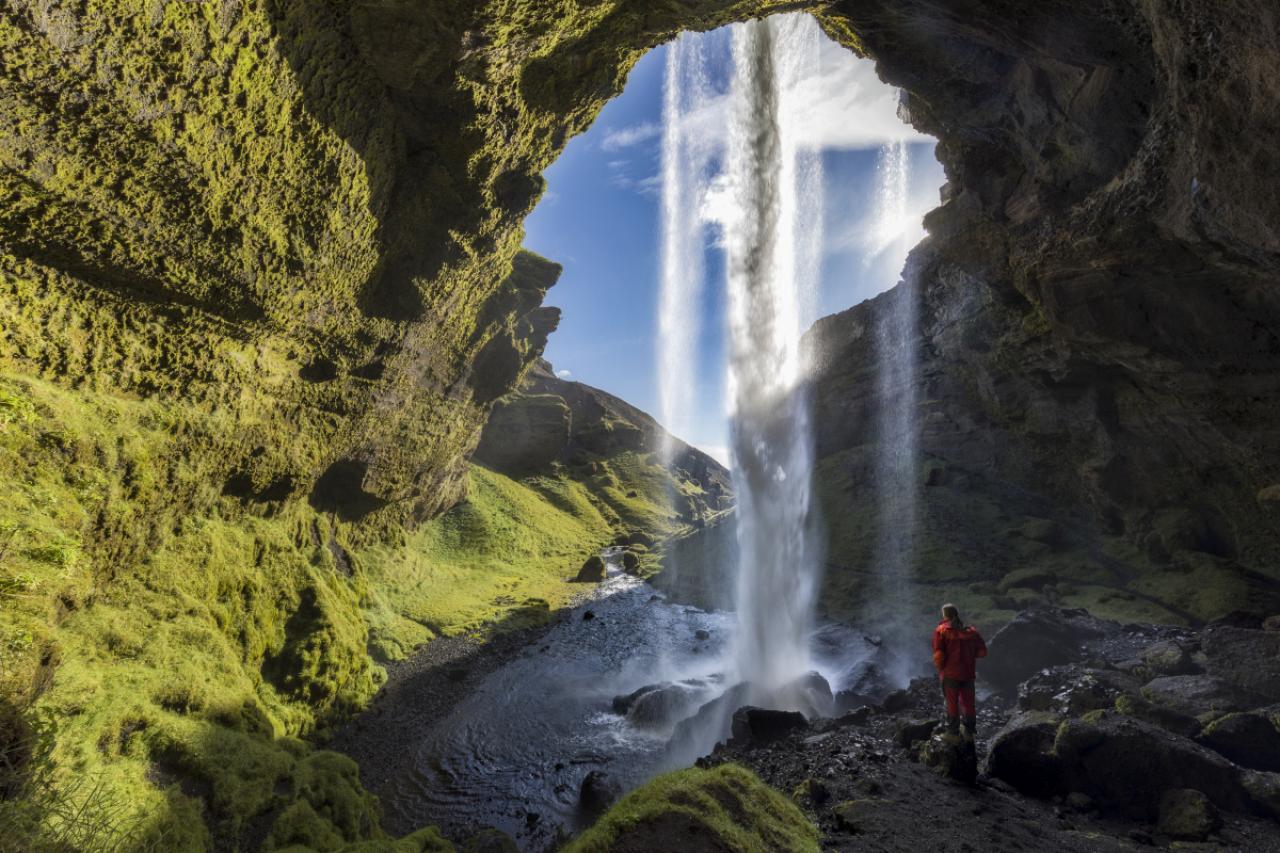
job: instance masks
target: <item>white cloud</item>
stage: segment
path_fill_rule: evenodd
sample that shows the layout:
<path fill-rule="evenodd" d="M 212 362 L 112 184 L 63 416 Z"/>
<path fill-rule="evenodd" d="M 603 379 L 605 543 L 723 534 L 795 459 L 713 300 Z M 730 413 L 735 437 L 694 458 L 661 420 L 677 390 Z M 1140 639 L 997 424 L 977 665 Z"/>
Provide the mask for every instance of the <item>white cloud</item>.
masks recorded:
<path fill-rule="evenodd" d="M 566 379 L 572 376 L 572 372 L 567 369 L 561 369 L 556 371 L 556 376 L 562 379 Z"/>
<path fill-rule="evenodd" d="M 657 123 L 645 122 L 638 125 L 620 128 L 612 128 L 606 131 L 601 144 L 602 149 L 606 151 L 617 151 L 627 148 L 656 137 L 662 129 Z"/>

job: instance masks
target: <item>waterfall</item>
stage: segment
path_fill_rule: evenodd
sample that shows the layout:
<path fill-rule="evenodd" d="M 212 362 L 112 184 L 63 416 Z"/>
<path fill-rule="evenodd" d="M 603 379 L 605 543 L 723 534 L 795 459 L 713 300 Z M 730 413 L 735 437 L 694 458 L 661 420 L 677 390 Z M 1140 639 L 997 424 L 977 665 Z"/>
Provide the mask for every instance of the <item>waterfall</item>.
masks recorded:
<path fill-rule="evenodd" d="M 704 276 L 703 251 L 704 230 L 699 208 L 708 154 L 688 126 L 687 118 L 705 105 L 710 95 L 697 35 L 681 34 L 667 51 L 663 90 L 663 126 L 661 160 L 661 276 L 659 301 L 658 370 L 661 418 L 668 431 L 662 450 L 666 464 L 672 464 L 673 436 L 686 433 L 694 413 L 701 295 Z"/>
<path fill-rule="evenodd" d="M 918 521 L 919 443 L 915 422 L 917 403 L 917 356 L 918 310 L 914 277 L 909 275 L 885 296 L 885 310 L 878 312 L 874 339 L 878 361 L 877 384 L 878 412 L 873 486 L 878 514 L 872 592 L 868 605 L 870 625 L 883 637 L 887 674 L 896 682 L 904 685 L 917 670 L 922 641 L 912 619 L 918 610 L 911 581 Z M 892 250 L 905 254 L 909 234 L 906 227 L 909 162 L 906 142 L 887 143 L 881 150 L 874 235 L 877 254 Z"/>
<path fill-rule="evenodd" d="M 815 281 L 821 204 L 818 154 L 802 150 L 789 131 L 788 83 L 817 55 L 818 28 L 809 16 L 792 15 L 738 25 L 732 32 L 733 76 L 730 89 L 730 125 L 724 168 L 732 215 L 723 223 L 730 338 L 728 387 L 734 484 L 737 496 L 740 561 L 736 587 L 738 676 L 766 690 L 779 686 L 808 670 L 814 601 L 821 564 L 820 545 L 811 510 L 811 487 L 814 450 L 800 344 Z"/>

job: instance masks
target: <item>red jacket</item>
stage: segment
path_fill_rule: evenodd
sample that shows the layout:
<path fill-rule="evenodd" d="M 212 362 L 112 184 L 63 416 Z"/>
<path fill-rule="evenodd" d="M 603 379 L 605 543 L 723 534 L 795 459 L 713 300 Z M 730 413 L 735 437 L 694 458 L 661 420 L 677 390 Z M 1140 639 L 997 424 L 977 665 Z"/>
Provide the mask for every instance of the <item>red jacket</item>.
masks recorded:
<path fill-rule="evenodd" d="M 962 681 L 972 681 L 975 677 L 975 659 L 987 656 L 987 646 L 976 628 L 972 626 L 954 628 L 949 621 L 942 621 L 935 630 L 932 642 L 934 663 L 941 678 Z"/>

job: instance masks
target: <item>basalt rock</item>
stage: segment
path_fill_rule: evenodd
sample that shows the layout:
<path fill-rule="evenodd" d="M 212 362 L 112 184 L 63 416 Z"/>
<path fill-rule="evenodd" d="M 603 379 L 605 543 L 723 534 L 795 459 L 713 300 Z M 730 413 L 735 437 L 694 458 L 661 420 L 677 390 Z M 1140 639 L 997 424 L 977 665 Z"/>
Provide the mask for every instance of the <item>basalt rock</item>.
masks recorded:
<path fill-rule="evenodd" d="M 990 656 L 979 664 L 979 678 L 1000 690 L 1011 691 L 1037 671 L 1050 667 L 1080 661 L 1083 656 L 1082 644 L 1086 639 L 1101 636 L 1108 627 L 1082 610 L 1046 610 L 1023 611 L 992 637 L 989 643 Z"/>

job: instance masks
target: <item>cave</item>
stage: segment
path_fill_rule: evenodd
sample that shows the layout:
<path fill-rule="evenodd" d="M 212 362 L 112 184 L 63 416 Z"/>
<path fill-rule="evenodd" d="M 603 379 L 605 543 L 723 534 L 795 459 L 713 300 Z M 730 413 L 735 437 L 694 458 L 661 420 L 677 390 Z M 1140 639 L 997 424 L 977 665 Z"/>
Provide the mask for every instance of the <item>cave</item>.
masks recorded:
<path fill-rule="evenodd" d="M 936 139 L 947 182 L 895 289 L 813 324 L 812 419 L 826 517 L 845 519 L 826 556 L 825 615 L 856 625 L 874 512 L 860 486 L 874 473 L 870 424 L 891 394 L 871 381 L 888 318 L 908 302 L 918 323 L 892 327 L 920 356 L 909 386 L 918 445 L 920 596 L 952 601 L 1054 662 L 1022 672 L 991 666 L 991 690 L 1010 694 L 983 747 L 1014 789 L 1026 768 L 1050 768 L 1013 802 L 1048 833 L 1110 815 L 1162 843 L 1185 830 L 1174 818 L 1204 816 L 1190 836 L 1268 850 L 1280 812 L 1274 719 L 1280 574 L 1280 139 L 1280 20 L 1270 0 L 956 0 L 694 0 L 672 4 L 248 0 L 132 9 L 18 1 L 0 13 L 1 72 L 0 345 L 0 699 L 10 760 L 0 767 L 0 818 L 30 850 L 64 830 L 115 833 L 79 845 L 200 850 L 443 842 L 420 814 L 387 817 L 372 794 L 377 774 L 336 749 L 416 714 L 359 715 L 409 696 L 427 709 L 486 678 L 492 661 L 458 639 L 542 629 L 605 631 L 616 622 L 603 604 L 581 613 L 566 585 L 593 548 L 617 542 L 645 572 L 668 554 L 721 556 L 732 547 L 714 518 L 735 506 L 727 471 L 689 445 L 664 469 L 662 425 L 605 391 L 562 381 L 540 359 L 560 314 L 543 303 L 561 268 L 522 249 L 523 225 L 544 191 L 543 172 L 594 120 L 644 53 L 679 36 L 781 13 L 810 13 L 828 38 L 873 61 L 910 125 Z M 750 713 L 735 745 L 628 802 L 654 805 L 651 843 L 691 835 L 714 849 L 718 830 L 680 805 L 715 802 L 765 847 L 814 850 L 820 837 L 916 838 L 928 820 L 896 811 L 898 836 L 877 825 L 878 791 L 796 776 L 785 749 L 753 751 Z M 939 705 L 936 682 L 875 696 L 875 671 L 850 672 L 846 698 L 876 702 L 828 723 L 832 744 L 875 744 L 867 775 L 932 785 L 953 768 L 941 738 L 911 728 Z M 672 523 L 658 501 L 635 508 L 657 486 L 681 493 L 685 511 Z M 644 527 L 654 519 L 694 529 L 665 551 Z M 512 818 L 524 841 L 556 832 L 534 812 Z M 655 599 L 706 594 L 654 576 Z M 389 766 L 411 751 L 406 740 L 372 753 Z M 506 440 L 499 426 L 544 432 L 536 442 Z M 433 643 L 463 663 L 422 664 Z M 32 749 L 27 733 L 48 722 L 49 749 Z M 781 732 L 797 756 L 820 742 Z M 616 811 L 590 837 L 620 831 Z"/>

